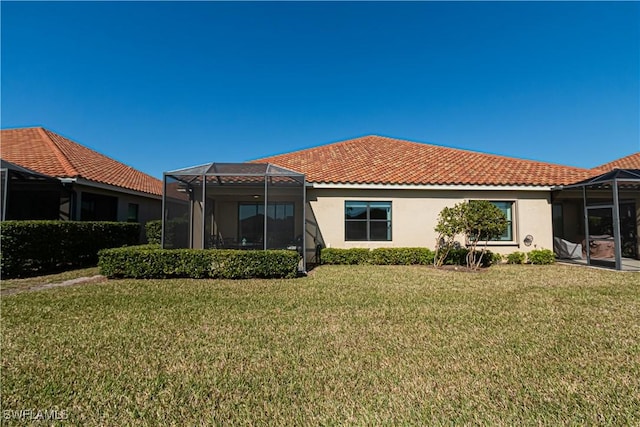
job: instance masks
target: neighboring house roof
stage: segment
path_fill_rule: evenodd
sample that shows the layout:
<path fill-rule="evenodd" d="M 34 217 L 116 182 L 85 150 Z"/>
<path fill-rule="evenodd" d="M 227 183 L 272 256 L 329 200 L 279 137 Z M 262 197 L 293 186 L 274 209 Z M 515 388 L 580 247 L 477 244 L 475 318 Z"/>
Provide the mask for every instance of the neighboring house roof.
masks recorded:
<path fill-rule="evenodd" d="M 158 196 L 162 196 L 162 181 L 115 160 L 41 127 L 31 128 L 7 129 L 0 131 L 0 139 L 1 147 L 0 156 L 5 160 L 40 173 L 59 178 L 81 178 L 92 182 L 104 184 Z"/>
<path fill-rule="evenodd" d="M 27 168 L 22 167 L 18 165 L 12 163 L 0 158 L 0 169 L 6 169 L 6 170 L 26 175 L 33 176 L 45 179 L 52 180 L 56 180 L 50 176 L 42 174 Z"/>
<path fill-rule="evenodd" d="M 260 159 L 253 162 L 268 162 L 306 174 L 307 181 L 314 183 L 349 184 L 441 185 L 548 186 L 575 183 L 594 175 L 593 170 L 469 151 L 372 135 L 285 154 Z"/>
<path fill-rule="evenodd" d="M 640 152 L 635 153 L 624 157 L 596 167 L 592 169 L 593 171 L 598 173 L 598 174 L 610 171 L 614 169 L 640 169 Z"/>

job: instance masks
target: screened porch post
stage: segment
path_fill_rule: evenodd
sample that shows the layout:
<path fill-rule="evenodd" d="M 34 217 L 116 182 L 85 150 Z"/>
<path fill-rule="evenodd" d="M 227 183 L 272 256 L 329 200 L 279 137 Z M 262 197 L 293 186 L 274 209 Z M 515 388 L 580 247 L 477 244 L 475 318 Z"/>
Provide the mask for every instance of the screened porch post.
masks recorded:
<path fill-rule="evenodd" d="M 302 184 L 302 237 L 303 235 L 302 242 L 303 270 L 306 275 L 307 250 L 306 245 L 306 233 L 307 235 L 306 228 L 306 177 L 304 177 Z"/>
<path fill-rule="evenodd" d="M 615 177 L 612 182 L 613 200 L 613 216 L 614 236 L 615 254 L 615 258 L 616 270 L 622 270 L 622 263 L 621 256 L 622 250 L 621 239 L 619 199 L 618 190 L 618 185 L 617 180 Z"/>
<path fill-rule="evenodd" d="M 205 215 L 206 209 L 206 174 L 203 173 L 202 178 L 202 193 L 201 224 L 201 249 L 206 249 L 205 238 L 205 223 L 206 219 Z"/>
<path fill-rule="evenodd" d="M 589 234 L 588 212 L 587 205 L 587 196 L 586 185 L 582 185 L 583 202 L 584 222 L 585 238 L 585 242 L 586 246 L 585 250 L 587 259 L 587 265 L 591 265 L 590 258 L 590 252 L 589 248 L 590 243 Z"/>
<path fill-rule="evenodd" d="M 162 207 L 162 211 L 161 234 L 161 248 L 164 249 L 165 247 L 165 232 L 166 212 L 166 208 L 167 186 L 167 177 L 166 173 L 163 173 L 163 184 Z"/>
<path fill-rule="evenodd" d="M 268 203 L 268 176 L 266 173 L 264 176 L 264 217 L 263 240 L 263 250 L 267 250 L 267 233 Z M 268 172 L 268 167 L 267 170 Z"/>
<path fill-rule="evenodd" d="M 193 250 L 193 230 L 194 210 L 194 203 L 192 189 L 190 184 L 187 184 L 187 192 L 189 200 L 189 248 Z"/>
<path fill-rule="evenodd" d="M 0 220 L 4 221 L 6 217 L 6 212 L 7 196 L 9 176 L 9 168 L 6 169 L 2 169 L 1 172 L 3 178 L 2 183 L 2 212 Z M 71 210 L 72 208 L 71 197 L 70 195 L 69 212 L 69 217 L 71 220 Z"/>

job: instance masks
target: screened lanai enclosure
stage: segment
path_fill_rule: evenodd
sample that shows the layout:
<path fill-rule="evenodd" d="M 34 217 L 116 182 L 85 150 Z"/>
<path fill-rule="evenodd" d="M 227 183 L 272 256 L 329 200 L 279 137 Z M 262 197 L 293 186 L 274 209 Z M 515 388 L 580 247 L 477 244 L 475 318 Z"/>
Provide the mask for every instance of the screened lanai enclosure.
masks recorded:
<path fill-rule="evenodd" d="M 553 217 L 554 251 L 559 258 L 576 263 L 632 271 L 640 271 L 640 169 L 615 169 L 610 172 L 572 185 L 557 187 L 553 193 Z"/>
<path fill-rule="evenodd" d="M 204 165 L 164 173 L 162 244 L 164 248 L 183 248 L 206 249 L 216 248 L 250 250 L 285 249 L 298 251 L 303 258 L 302 270 L 306 267 L 305 244 L 305 175 L 270 164 L 248 163 L 209 163 Z"/>
<path fill-rule="evenodd" d="M 4 160 L 0 159 L 0 220 L 67 220 L 71 218 L 72 204 L 72 192 L 60 180 L 22 167 Z"/>

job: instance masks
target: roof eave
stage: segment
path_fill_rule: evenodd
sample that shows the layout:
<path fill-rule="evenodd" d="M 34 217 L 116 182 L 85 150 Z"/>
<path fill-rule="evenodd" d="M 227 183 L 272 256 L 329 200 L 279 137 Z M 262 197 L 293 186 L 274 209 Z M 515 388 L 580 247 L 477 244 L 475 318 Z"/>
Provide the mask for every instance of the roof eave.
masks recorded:
<path fill-rule="evenodd" d="M 113 185 L 89 180 L 80 177 L 75 179 L 75 184 L 99 189 L 117 192 L 132 195 L 160 200 L 162 199 L 162 194 L 156 194 L 147 192 Z"/>
<path fill-rule="evenodd" d="M 402 184 L 358 183 L 341 183 L 319 182 L 307 182 L 307 186 L 314 189 L 372 189 L 417 190 L 471 190 L 484 191 L 488 190 L 511 191 L 551 191 L 554 186 L 548 185 L 523 185 L 501 184 Z"/>

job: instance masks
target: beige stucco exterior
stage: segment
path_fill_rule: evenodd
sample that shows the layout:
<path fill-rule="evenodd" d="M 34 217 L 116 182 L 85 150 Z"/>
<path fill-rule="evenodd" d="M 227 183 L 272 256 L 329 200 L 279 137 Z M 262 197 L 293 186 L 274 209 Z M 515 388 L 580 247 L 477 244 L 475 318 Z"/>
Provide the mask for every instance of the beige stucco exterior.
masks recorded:
<path fill-rule="evenodd" d="M 307 247 L 310 248 L 319 243 L 326 247 L 343 248 L 362 247 L 366 248 L 387 247 L 423 247 L 434 248 L 438 236 L 434 230 L 439 212 L 445 207 L 450 207 L 460 202 L 475 199 L 481 199 L 497 201 L 513 201 L 513 242 L 489 242 L 490 249 L 496 253 L 507 254 L 516 251 L 526 252 L 533 249 L 553 249 L 552 222 L 550 191 L 537 190 L 489 189 L 477 190 L 467 189 L 463 190 L 411 189 L 396 188 L 392 189 L 330 188 L 312 188 L 307 191 L 308 205 L 311 211 L 307 216 L 307 221 L 313 220 L 317 225 L 317 231 L 307 225 Z M 370 242 L 345 240 L 345 201 L 391 201 L 392 240 Z M 534 236 L 531 246 L 524 245 L 524 239 L 528 235 Z M 465 244 L 464 236 L 459 236 L 459 243 Z"/>
<path fill-rule="evenodd" d="M 160 196 L 142 195 L 135 192 L 128 192 L 124 190 L 115 191 L 110 189 L 93 186 L 84 185 L 75 183 L 73 189 L 77 201 L 74 205 L 75 211 L 72 217 L 76 219 L 83 220 L 81 213 L 81 208 L 83 195 L 88 193 L 113 197 L 117 198 L 117 221 L 124 222 L 128 221 L 129 204 L 138 204 L 138 221 L 141 225 L 140 236 L 141 242 L 146 241 L 145 228 L 145 224 L 149 221 L 154 220 L 158 220 L 162 218 L 162 201 Z"/>

